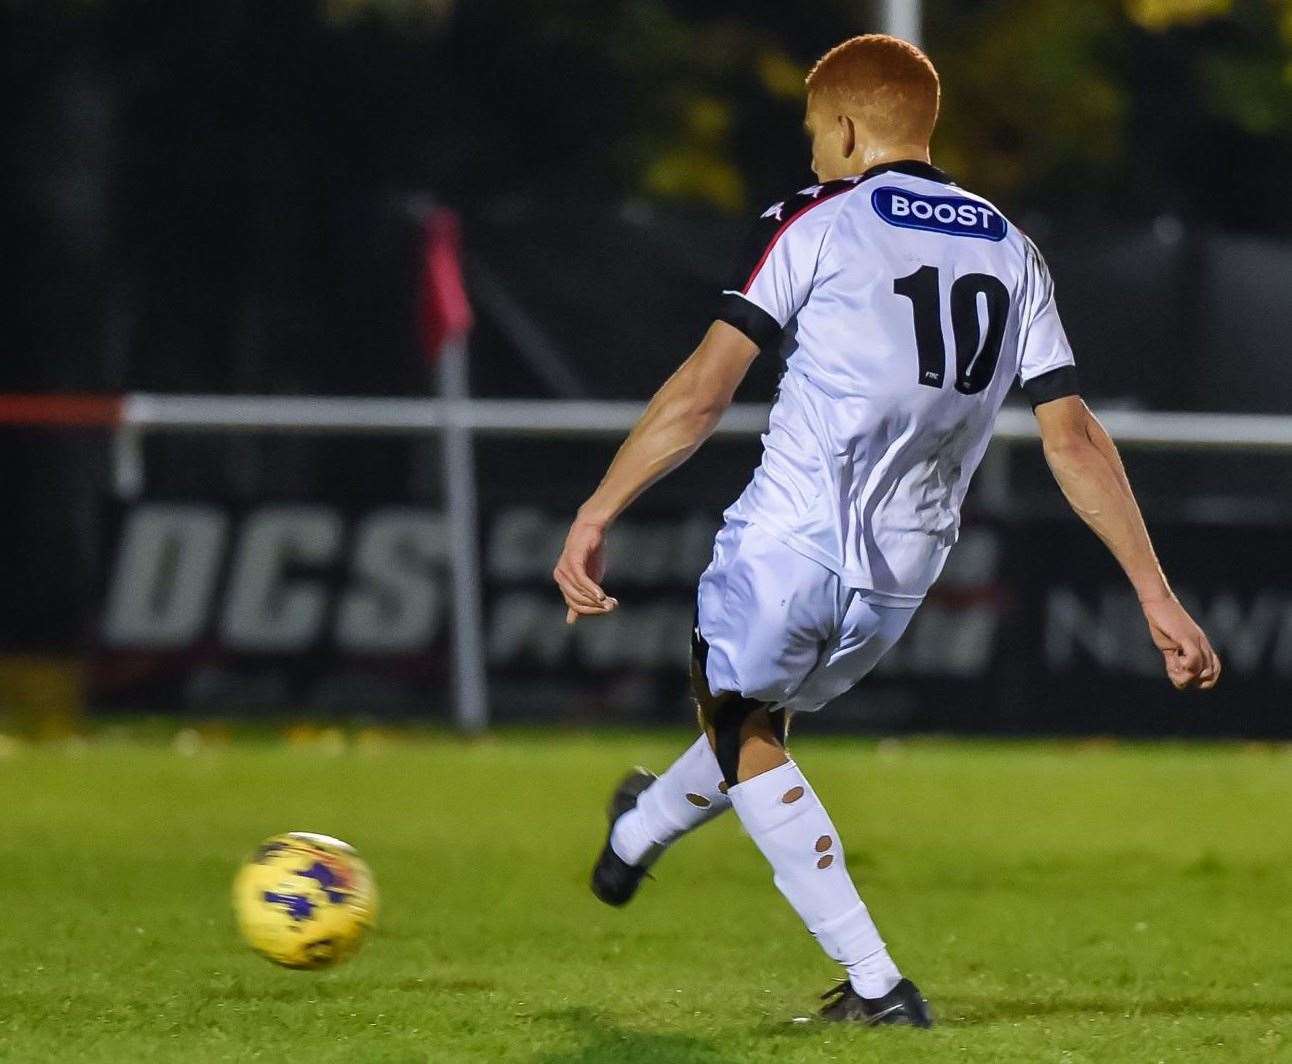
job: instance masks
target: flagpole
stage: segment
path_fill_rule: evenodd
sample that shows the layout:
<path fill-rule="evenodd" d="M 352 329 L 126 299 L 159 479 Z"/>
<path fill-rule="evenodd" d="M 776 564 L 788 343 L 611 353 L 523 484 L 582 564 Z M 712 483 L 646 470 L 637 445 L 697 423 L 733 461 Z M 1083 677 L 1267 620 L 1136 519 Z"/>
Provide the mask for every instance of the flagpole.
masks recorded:
<path fill-rule="evenodd" d="M 487 727 L 489 715 L 483 624 L 476 481 L 472 431 L 460 418 L 450 415 L 442 433 L 442 463 L 452 591 L 452 644 L 454 687 L 454 717 L 459 730 L 475 734 Z M 418 305 L 418 317 L 425 354 L 434 364 L 441 396 L 454 411 L 470 398 L 467 338 L 474 318 L 461 273 L 459 223 L 452 211 L 428 206 L 418 208 L 424 231 L 422 284 Z"/>
<path fill-rule="evenodd" d="M 489 721 L 484 648 L 475 468 L 471 430 L 452 417 L 443 433 L 443 468 L 445 480 L 453 598 L 453 647 L 455 690 L 455 719 L 459 729 L 473 734 L 482 731 Z M 441 397 L 449 401 L 468 399 L 470 394 L 465 333 L 448 338 L 440 349 L 439 380 Z"/>

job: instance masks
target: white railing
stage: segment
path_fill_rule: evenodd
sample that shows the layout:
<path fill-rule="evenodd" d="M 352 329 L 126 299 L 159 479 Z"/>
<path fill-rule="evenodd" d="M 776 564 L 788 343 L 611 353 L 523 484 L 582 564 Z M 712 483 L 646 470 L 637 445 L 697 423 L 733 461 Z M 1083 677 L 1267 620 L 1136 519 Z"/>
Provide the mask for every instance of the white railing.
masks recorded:
<path fill-rule="evenodd" d="M 573 400 L 492 400 L 465 397 L 465 348 L 448 344 L 439 381 L 443 398 L 292 397 L 128 394 L 124 396 L 0 395 L 0 425 L 106 429 L 112 432 L 114 488 L 122 498 L 138 497 L 145 487 L 144 439 L 149 433 L 263 433 L 443 435 L 445 496 L 450 522 L 457 721 L 464 730 L 480 730 L 488 720 L 480 613 L 480 571 L 476 526 L 476 478 L 472 447 L 475 436 L 521 436 L 555 438 L 614 437 L 627 433 L 642 411 L 641 403 Z M 1104 424 L 1123 448 L 1292 453 L 1292 416 L 1133 411 L 1121 409 L 1101 413 Z M 715 433 L 720 438 L 753 438 L 766 428 L 768 407 L 742 403 L 729 409 Z M 1029 410 L 1011 406 L 1000 413 L 993 438 L 1007 446 L 1035 440 L 1038 430 Z M 1001 481 L 984 469 L 985 489 Z"/>
<path fill-rule="evenodd" d="M 458 446 L 446 448 L 446 504 L 457 520 L 451 522 L 457 722 L 466 731 L 478 731 L 488 724 L 486 674 L 480 616 L 480 567 L 475 530 L 475 474 L 470 441 L 474 436 L 613 437 L 627 433 L 641 413 L 642 403 L 564 400 L 417 399 L 133 394 L 123 397 L 114 417 L 114 476 L 117 493 L 129 498 L 141 494 L 145 480 L 142 440 L 148 433 L 174 432 L 197 433 L 243 432 L 378 435 L 443 433 Z M 1292 417 L 1113 410 L 1100 415 L 1109 432 L 1125 447 L 1292 452 Z M 729 438 L 756 437 L 767 427 L 767 406 L 741 403 L 729 409 L 714 435 Z M 1035 419 L 1026 408 L 1008 407 L 1000 413 L 993 438 L 1008 445 L 1036 440 Z"/>
<path fill-rule="evenodd" d="M 136 431 L 334 433 L 379 435 L 435 433 L 452 426 L 480 434 L 541 437 L 608 436 L 628 432 L 643 409 L 641 402 L 622 401 L 469 399 L 465 400 L 332 397 L 213 396 L 132 394 L 121 405 L 119 427 Z M 1124 446 L 1188 449 L 1292 451 L 1292 416 L 1111 410 L 1099 415 L 1111 434 Z M 768 408 L 761 404 L 736 404 L 729 410 L 714 435 L 722 437 L 756 436 L 766 428 Z M 1009 444 L 1036 439 L 1035 421 L 1027 409 L 1008 406 L 999 415 L 994 438 Z"/>

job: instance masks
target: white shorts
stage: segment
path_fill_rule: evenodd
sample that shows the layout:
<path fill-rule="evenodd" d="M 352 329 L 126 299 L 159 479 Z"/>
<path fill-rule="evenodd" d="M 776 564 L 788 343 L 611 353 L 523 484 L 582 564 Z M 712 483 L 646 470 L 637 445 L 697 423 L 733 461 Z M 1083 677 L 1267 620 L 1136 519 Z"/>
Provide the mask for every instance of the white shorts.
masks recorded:
<path fill-rule="evenodd" d="M 730 692 L 797 712 L 816 711 L 857 684 L 903 634 L 917 608 L 873 604 L 864 589 L 848 588 L 834 572 L 796 552 L 753 524 L 726 524 L 716 538 L 713 560 L 700 578 L 697 600 L 697 631 L 707 648 L 705 671 L 711 694 Z"/>

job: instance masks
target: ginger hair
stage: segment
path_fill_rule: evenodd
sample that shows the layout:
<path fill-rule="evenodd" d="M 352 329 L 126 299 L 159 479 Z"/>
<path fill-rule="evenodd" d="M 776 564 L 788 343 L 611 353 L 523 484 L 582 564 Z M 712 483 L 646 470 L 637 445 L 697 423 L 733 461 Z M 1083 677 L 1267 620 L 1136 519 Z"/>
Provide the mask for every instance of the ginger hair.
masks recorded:
<path fill-rule="evenodd" d="M 859 118 L 874 136 L 892 143 L 928 143 L 936 123 L 940 100 L 940 79 L 932 63 L 917 46 L 883 33 L 853 37 L 834 47 L 817 61 L 806 78 L 810 106 L 818 102 Z"/>

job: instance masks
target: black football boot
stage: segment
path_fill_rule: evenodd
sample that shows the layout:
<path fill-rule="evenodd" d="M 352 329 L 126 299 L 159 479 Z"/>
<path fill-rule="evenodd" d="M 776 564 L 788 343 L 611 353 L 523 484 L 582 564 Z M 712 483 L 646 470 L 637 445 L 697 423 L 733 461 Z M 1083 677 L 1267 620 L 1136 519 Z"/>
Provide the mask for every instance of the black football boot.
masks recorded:
<path fill-rule="evenodd" d="M 597 898 L 609 905 L 622 906 L 632 899 L 642 880 L 647 874 L 647 869 L 626 863 L 614 851 L 611 845 L 611 833 L 618 818 L 635 807 L 640 794 L 656 780 L 657 776 L 638 766 L 624 777 L 613 792 L 607 810 L 609 825 L 605 843 L 591 875 L 591 890 Z"/>
<path fill-rule="evenodd" d="M 873 1026 L 884 1025 L 904 1025 L 922 1028 L 933 1027 L 933 1017 L 927 1002 L 917 987 L 909 979 L 903 978 L 888 994 L 876 999 L 863 998 L 853 988 L 847 979 L 821 996 L 827 1003 L 820 1011 L 821 1017 L 829 1021 L 854 1022 Z"/>

